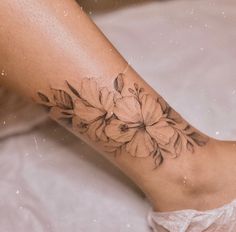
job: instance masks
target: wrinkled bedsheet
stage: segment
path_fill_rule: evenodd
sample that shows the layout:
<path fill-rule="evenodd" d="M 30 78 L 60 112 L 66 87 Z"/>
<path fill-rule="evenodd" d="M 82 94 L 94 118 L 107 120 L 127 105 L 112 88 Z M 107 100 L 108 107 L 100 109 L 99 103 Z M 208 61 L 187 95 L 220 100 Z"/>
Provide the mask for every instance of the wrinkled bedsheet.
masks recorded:
<path fill-rule="evenodd" d="M 153 229 L 153 232 L 214 232 L 235 232 L 236 228 L 236 198 L 230 202 L 222 206 L 215 208 L 207 210 L 202 211 L 191 209 L 186 209 L 169 212 L 155 212 L 152 209 L 148 215 L 148 222 L 149 226 Z"/>
<path fill-rule="evenodd" d="M 101 157 L 91 148 L 51 120 L 47 118 L 43 109 L 30 103 L 14 94 L 1 88 L 0 93 L 0 225 L 0 231 L 9 232 L 137 232 L 150 232 L 146 217 L 151 208 L 144 196 L 123 174 Z M 236 139 L 236 67 L 235 63 L 236 55 L 236 29 L 236 16 L 235 12 L 236 2 L 232 0 L 186 0 L 184 1 L 160 1 L 132 7 L 101 15 L 93 16 L 96 23 L 143 78 L 154 88 L 179 112 L 192 124 L 211 136 L 222 139 Z"/>

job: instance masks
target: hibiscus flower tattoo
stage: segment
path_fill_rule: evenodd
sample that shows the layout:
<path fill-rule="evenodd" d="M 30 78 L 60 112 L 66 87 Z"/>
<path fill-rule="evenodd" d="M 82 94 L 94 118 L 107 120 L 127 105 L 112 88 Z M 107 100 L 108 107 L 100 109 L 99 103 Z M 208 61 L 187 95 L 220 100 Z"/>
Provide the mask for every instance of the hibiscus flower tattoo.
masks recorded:
<path fill-rule="evenodd" d="M 99 87 L 95 79 L 91 78 L 84 78 L 78 86 L 74 87 L 66 81 L 66 90 L 56 89 L 51 88 L 51 96 L 49 97 L 38 91 L 39 102 L 48 108 L 51 114 L 59 120 L 67 123 L 75 133 L 83 134 L 91 140 L 100 144 L 106 152 L 118 155 L 125 152 L 134 157 L 152 157 L 156 166 L 160 165 L 166 156 L 177 157 L 185 149 L 193 153 L 195 146 L 203 146 L 208 142 L 208 137 L 198 132 L 192 127 L 175 111 L 160 96 L 156 97 L 148 93 L 135 82 L 132 88 L 126 87 L 124 80 L 124 74 L 119 74 L 114 82 L 114 89 L 112 92 L 105 87 Z"/>

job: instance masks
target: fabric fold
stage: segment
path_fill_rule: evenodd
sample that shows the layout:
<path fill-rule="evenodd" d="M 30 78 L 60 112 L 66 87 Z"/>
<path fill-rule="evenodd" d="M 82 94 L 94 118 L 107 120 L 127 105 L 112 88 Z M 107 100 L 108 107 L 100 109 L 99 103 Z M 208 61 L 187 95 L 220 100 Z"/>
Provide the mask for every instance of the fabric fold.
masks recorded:
<path fill-rule="evenodd" d="M 201 211 L 189 209 L 167 212 L 156 212 L 152 210 L 148 213 L 147 218 L 149 226 L 152 228 L 153 232 L 197 232 L 201 231 L 214 232 L 216 231 L 221 232 L 234 232 L 236 227 L 236 199 L 229 203 L 217 208 L 211 209 L 212 210 Z"/>

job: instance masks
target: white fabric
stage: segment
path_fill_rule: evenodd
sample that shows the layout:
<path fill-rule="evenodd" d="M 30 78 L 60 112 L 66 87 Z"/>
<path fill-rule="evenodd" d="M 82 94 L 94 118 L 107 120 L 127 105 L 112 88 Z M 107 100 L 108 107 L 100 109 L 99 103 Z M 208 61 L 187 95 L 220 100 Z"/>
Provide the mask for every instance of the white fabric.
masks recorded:
<path fill-rule="evenodd" d="M 144 197 L 126 177 L 94 151 L 77 138 L 50 120 L 45 120 L 46 113 L 40 108 L 3 89 L 0 89 L 1 108 L 0 112 L 1 132 L 4 136 L 0 136 L 0 232 L 61 232 L 68 231 L 73 232 L 112 231 L 116 232 L 121 231 L 127 232 L 134 230 L 148 231 L 146 217 L 149 207 Z"/>
<path fill-rule="evenodd" d="M 199 211 L 190 209 L 170 212 L 155 212 L 151 211 L 148 215 L 148 220 L 150 227 L 152 227 L 154 232 L 200 232 L 204 231 L 211 232 L 235 232 L 236 228 L 236 199 L 228 204 L 218 208 L 210 210 L 203 211 Z"/>
<path fill-rule="evenodd" d="M 103 159 L 94 151 L 61 127 L 49 120 L 45 120 L 45 114 L 41 109 L 28 103 L 23 103 L 16 97 L 2 92 L 1 98 L 0 117 L 1 128 L 0 149 L 0 231 L 9 232 L 62 232 L 66 231 L 75 232 L 108 232 L 149 232 L 146 216 L 150 209 L 142 194 L 116 169 Z M 236 139 L 236 126 L 235 122 L 236 114 L 235 106 L 236 102 L 236 68 L 235 64 L 236 52 L 235 46 L 236 36 L 235 26 L 236 22 L 235 8 L 236 4 L 234 0 L 186 0 L 182 1 L 160 1 L 129 8 L 107 14 L 94 17 L 95 21 L 107 36 L 143 77 L 154 88 L 191 123 L 210 135 L 223 139 Z M 14 99 L 14 103 L 9 104 L 9 99 Z M 175 223 L 172 219 L 168 223 Z M 3 103 L 8 101 L 7 106 Z M 153 221 L 157 223 L 154 216 Z"/>

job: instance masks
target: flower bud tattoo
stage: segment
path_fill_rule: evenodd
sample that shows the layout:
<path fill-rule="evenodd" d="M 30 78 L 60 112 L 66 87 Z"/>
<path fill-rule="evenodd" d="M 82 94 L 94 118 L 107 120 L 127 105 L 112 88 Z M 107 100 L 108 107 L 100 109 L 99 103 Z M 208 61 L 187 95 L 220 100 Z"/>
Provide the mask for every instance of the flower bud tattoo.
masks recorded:
<path fill-rule="evenodd" d="M 99 143 L 106 152 L 118 155 L 125 152 L 134 157 L 152 157 L 156 166 L 161 164 L 166 156 L 178 157 L 184 149 L 194 153 L 195 146 L 203 146 L 208 142 L 208 137 L 198 132 L 191 126 L 159 96 L 157 97 L 145 92 L 145 89 L 134 83 L 132 87 L 125 86 L 124 78 L 124 74 L 119 74 L 114 81 L 114 90 L 110 91 L 105 87 L 99 87 L 95 79 L 91 78 L 85 78 L 76 86 L 72 86 L 69 82 L 65 82 L 67 90 L 57 89 L 51 88 L 51 95 L 47 96 L 41 92 L 38 92 L 39 103 L 47 107 L 52 115 L 62 122 L 66 122 L 75 133 L 84 135 L 94 142 Z"/>

